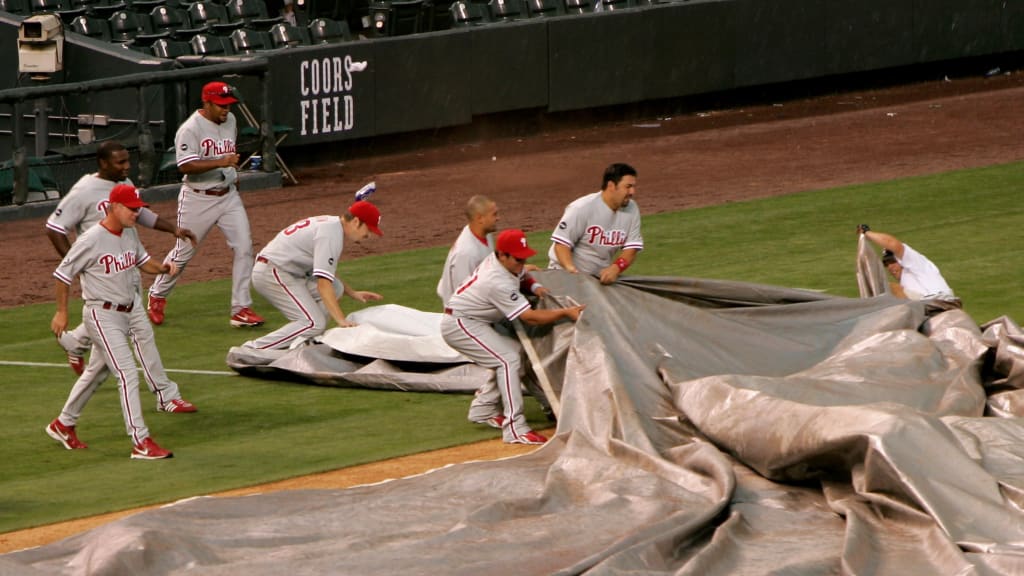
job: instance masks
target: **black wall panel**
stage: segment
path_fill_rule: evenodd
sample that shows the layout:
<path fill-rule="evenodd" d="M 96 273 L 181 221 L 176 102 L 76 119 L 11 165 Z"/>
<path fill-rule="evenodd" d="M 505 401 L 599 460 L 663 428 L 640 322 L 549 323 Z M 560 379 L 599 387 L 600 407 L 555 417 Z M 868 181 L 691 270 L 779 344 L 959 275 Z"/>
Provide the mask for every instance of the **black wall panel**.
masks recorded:
<path fill-rule="evenodd" d="M 625 10 L 552 19 L 548 21 L 548 43 L 550 47 L 549 74 L 549 111 L 560 111 L 612 105 L 643 100 L 645 96 L 644 82 L 653 66 L 648 56 L 654 49 L 655 43 L 651 33 L 633 33 L 647 23 L 643 10 Z"/>
<path fill-rule="evenodd" d="M 1011 0 L 915 0 L 915 39 L 916 53 L 915 62 L 926 62 L 990 54 L 1000 51 L 1004 45 L 1002 32 L 1003 4 L 1009 4 Z"/>
<path fill-rule="evenodd" d="M 683 4 L 658 5 L 645 11 L 646 29 L 655 41 L 655 45 L 645 57 L 650 63 L 649 76 L 646 80 L 646 98 L 669 98 L 729 89 L 734 86 L 736 20 L 735 15 L 736 6 L 734 2 L 713 0 L 704 2 L 692 0 Z"/>
<path fill-rule="evenodd" d="M 292 127 L 293 131 L 282 144 L 311 143 L 372 136 L 376 133 L 376 79 L 379 73 L 375 42 L 355 42 L 327 46 L 312 50 L 287 50 L 270 58 L 270 79 L 274 86 L 272 97 L 273 123 Z M 245 89 L 245 97 L 252 107 L 257 105 L 261 98 L 260 89 L 253 78 L 237 80 Z"/>
<path fill-rule="evenodd" d="M 736 86 L 749 86 L 810 78 L 821 75 L 825 71 L 824 40 L 825 3 L 820 0 L 735 0 L 738 7 L 737 15 Z"/>
<path fill-rule="evenodd" d="M 376 91 L 374 102 L 376 134 L 385 134 L 464 124 L 471 121 L 470 85 L 471 74 L 465 57 L 471 48 L 470 35 L 454 31 L 373 41 L 376 54 Z"/>
<path fill-rule="evenodd" d="M 470 97 L 472 114 L 485 114 L 503 111 L 543 107 L 547 105 L 548 91 L 548 48 L 546 19 L 533 19 L 524 21 L 477 27 L 469 31 L 471 50 L 461 56 L 471 73 Z"/>
<path fill-rule="evenodd" d="M 860 0 L 854 3 L 847 0 L 825 0 L 825 71 L 828 75 L 864 71 L 911 64 L 916 56 L 914 49 L 914 0 Z"/>

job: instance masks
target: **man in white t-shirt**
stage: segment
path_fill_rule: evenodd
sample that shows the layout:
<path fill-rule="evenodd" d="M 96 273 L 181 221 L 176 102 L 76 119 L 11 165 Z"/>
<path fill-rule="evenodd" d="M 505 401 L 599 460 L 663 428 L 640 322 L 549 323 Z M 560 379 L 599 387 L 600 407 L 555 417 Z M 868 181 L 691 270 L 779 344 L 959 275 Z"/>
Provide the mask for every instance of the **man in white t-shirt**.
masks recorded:
<path fill-rule="evenodd" d="M 898 284 L 893 290 L 896 295 L 910 299 L 921 300 L 939 300 L 960 308 L 961 302 L 955 295 L 935 264 L 922 254 L 890 234 L 870 230 L 869 225 L 861 224 L 858 228 L 858 232 L 883 249 L 882 258 L 883 264 Z"/>

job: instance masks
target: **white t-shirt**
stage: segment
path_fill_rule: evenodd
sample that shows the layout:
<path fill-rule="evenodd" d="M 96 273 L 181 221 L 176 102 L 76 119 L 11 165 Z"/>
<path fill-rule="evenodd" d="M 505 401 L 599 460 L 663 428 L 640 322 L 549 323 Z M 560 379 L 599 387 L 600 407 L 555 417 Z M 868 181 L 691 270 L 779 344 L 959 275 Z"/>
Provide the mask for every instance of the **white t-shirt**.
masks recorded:
<path fill-rule="evenodd" d="M 954 293 L 945 280 L 937 267 L 926 257 L 904 243 L 902 257 L 896 259 L 903 269 L 900 279 L 900 284 L 908 298 L 919 300 L 924 299 L 955 299 Z"/>

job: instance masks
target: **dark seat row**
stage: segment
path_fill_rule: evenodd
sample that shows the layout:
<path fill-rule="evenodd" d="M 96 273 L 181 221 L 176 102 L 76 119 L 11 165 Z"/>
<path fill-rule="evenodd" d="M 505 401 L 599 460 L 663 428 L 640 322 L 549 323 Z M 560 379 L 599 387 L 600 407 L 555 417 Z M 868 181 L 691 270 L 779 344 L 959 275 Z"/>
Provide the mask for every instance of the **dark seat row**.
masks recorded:
<path fill-rule="evenodd" d="M 450 7 L 453 27 L 460 27 L 548 16 L 581 14 L 599 11 L 611 11 L 644 6 L 679 0 L 490 0 L 486 3 L 473 0 L 458 0 Z"/>
<path fill-rule="evenodd" d="M 227 36 L 205 32 L 199 33 L 186 40 L 170 37 L 158 38 L 150 46 L 136 45 L 132 48 L 145 49 L 157 57 L 173 59 L 179 56 L 189 55 L 206 56 L 242 55 L 260 51 L 281 49 L 296 46 L 326 44 L 349 41 L 352 37 L 347 23 L 321 18 L 311 22 L 308 27 L 293 26 L 286 23 L 275 24 L 268 30 L 242 28 L 231 31 Z"/>

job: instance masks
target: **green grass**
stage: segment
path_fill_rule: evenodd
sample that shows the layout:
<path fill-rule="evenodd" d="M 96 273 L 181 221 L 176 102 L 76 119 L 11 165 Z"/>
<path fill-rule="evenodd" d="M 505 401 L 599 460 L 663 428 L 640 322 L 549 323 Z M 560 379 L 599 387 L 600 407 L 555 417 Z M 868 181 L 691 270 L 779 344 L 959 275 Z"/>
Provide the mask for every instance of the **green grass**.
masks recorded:
<path fill-rule="evenodd" d="M 147 422 L 156 440 L 177 453 L 172 461 L 132 462 L 113 382 L 107 381 L 87 408 L 79 425 L 80 437 L 91 446 L 87 451 L 64 452 L 42 430 L 58 412 L 74 379 L 67 368 L 0 366 L 0 390 L 5 402 L 0 432 L 0 532 L 260 483 L 494 437 L 495 431 L 465 422 L 468 396 L 370 391 L 267 381 L 236 376 L 170 374 L 201 411 L 193 415 L 156 414 L 151 394 L 142 392 Z M 730 279 L 822 290 L 835 295 L 856 296 L 855 267 L 856 225 L 865 221 L 877 230 L 894 233 L 936 262 L 975 320 L 983 322 L 1005 314 L 1019 321 L 1024 315 L 1024 305 L 1016 296 L 1024 271 L 1017 253 L 1022 217 L 1019 189 L 1024 177 L 1024 163 L 817 192 L 645 217 L 644 232 L 647 248 L 629 273 Z M 226 320 L 230 288 L 228 280 L 179 286 L 169 303 L 167 324 L 156 329 L 161 354 L 168 368 L 224 371 L 227 348 L 245 341 L 253 332 L 230 328 Z M 438 309 L 434 288 L 447 248 L 440 247 L 343 261 L 339 273 L 356 287 L 383 293 L 387 301 L 430 311 Z M 54 306 L 46 304 L 0 310 L 0 360 L 60 363 L 64 360 L 48 329 Z M 530 233 L 530 242 L 542 250 L 535 263 L 543 265 L 548 232 Z M 284 319 L 257 296 L 257 305 L 272 327 Z M 540 427 L 545 420 L 531 400 L 527 417 Z M 362 307 L 347 300 L 342 303 L 347 313 Z"/>

